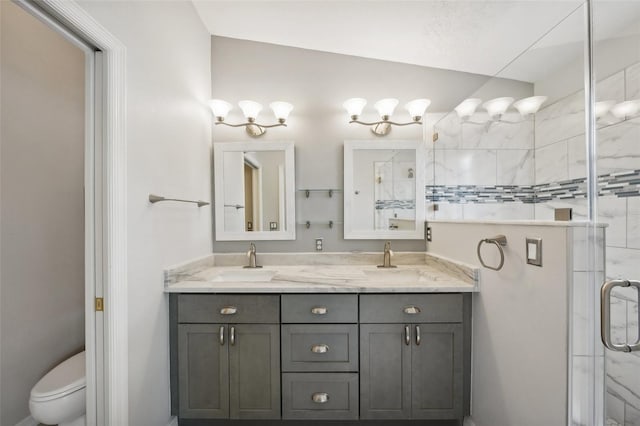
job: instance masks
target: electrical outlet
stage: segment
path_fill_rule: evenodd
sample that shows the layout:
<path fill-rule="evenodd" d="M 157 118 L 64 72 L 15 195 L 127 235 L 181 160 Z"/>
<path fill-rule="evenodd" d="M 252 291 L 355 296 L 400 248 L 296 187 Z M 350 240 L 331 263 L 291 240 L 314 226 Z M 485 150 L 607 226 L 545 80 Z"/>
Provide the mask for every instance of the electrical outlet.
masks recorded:
<path fill-rule="evenodd" d="M 316 238 L 315 241 L 315 245 L 316 251 L 323 251 L 323 238 Z"/>
<path fill-rule="evenodd" d="M 426 230 L 426 240 L 429 242 L 433 241 L 432 240 L 432 229 L 431 227 L 427 227 Z"/>

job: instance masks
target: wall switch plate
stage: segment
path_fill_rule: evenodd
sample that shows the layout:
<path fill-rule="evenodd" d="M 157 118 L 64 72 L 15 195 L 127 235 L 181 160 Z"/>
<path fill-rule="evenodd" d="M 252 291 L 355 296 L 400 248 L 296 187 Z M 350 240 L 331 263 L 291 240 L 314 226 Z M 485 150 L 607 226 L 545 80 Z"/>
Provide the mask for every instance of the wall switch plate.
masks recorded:
<path fill-rule="evenodd" d="M 317 238 L 316 237 L 315 242 L 316 251 L 323 251 L 323 238 Z"/>
<path fill-rule="evenodd" d="M 536 266 L 542 266 L 542 238 L 526 238 L 526 255 L 527 263 Z"/>

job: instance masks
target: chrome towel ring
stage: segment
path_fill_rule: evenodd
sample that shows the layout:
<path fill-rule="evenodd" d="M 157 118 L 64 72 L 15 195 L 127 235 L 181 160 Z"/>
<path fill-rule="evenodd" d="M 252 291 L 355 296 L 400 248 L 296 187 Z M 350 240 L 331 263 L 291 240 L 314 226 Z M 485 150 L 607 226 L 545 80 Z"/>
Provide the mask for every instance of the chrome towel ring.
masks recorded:
<path fill-rule="evenodd" d="M 477 255 L 479 260 L 483 267 L 497 271 L 501 270 L 504 264 L 504 252 L 503 247 L 507 245 L 507 238 L 503 235 L 498 235 L 492 238 L 487 238 L 480 240 L 477 246 Z M 482 258 L 481 253 L 481 247 L 483 243 L 488 243 L 495 244 L 499 251 L 500 255 L 500 261 L 497 267 L 490 266 L 485 263 Z"/>

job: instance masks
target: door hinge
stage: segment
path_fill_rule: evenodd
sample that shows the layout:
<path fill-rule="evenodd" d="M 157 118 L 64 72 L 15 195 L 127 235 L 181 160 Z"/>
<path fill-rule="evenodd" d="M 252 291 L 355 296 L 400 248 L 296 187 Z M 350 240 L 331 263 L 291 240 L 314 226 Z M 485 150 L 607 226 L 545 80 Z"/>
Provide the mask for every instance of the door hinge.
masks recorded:
<path fill-rule="evenodd" d="M 95 311 L 100 312 L 102 312 L 104 309 L 104 301 L 102 297 L 98 297 L 100 298 L 95 298 Z"/>
<path fill-rule="evenodd" d="M 439 138 L 439 134 L 438 132 L 434 132 L 432 138 L 433 142 L 436 142 Z"/>

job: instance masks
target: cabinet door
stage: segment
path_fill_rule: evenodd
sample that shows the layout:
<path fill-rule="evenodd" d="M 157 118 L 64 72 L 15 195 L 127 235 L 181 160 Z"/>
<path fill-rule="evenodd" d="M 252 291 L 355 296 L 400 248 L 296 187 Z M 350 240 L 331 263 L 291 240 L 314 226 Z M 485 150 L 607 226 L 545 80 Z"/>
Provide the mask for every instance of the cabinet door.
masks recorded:
<path fill-rule="evenodd" d="M 178 330 L 179 386 L 179 417 L 184 418 L 229 418 L 229 360 L 226 340 L 221 343 L 220 336 L 221 327 L 225 332 L 227 325 L 205 324 L 180 324 Z"/>
<path fill-rule="evenodd" d="M 411 342 L 406 340 L 408 330 L 410 338 L 411 329 L 409 325 L 397 324 L 361 324 L 360 329 L 360 418 L 365 419 L 408 419 L 411 415 Z"/>
<path fill-rule="evenodd" d="M 230 325 L 229 346 L 230 378 L 230 417 L 236 419 L 280 419 L 280 329 L 279 325 L 248 324 Z"/>
<path fill-rule="evenodd" d="M 412 400 L 412 419 L 455 419 L 462 418 L 463 394 L 463 329 L 461 324 L 414 324 L 413 329 L 413 340 L 411 348 Z"/>

